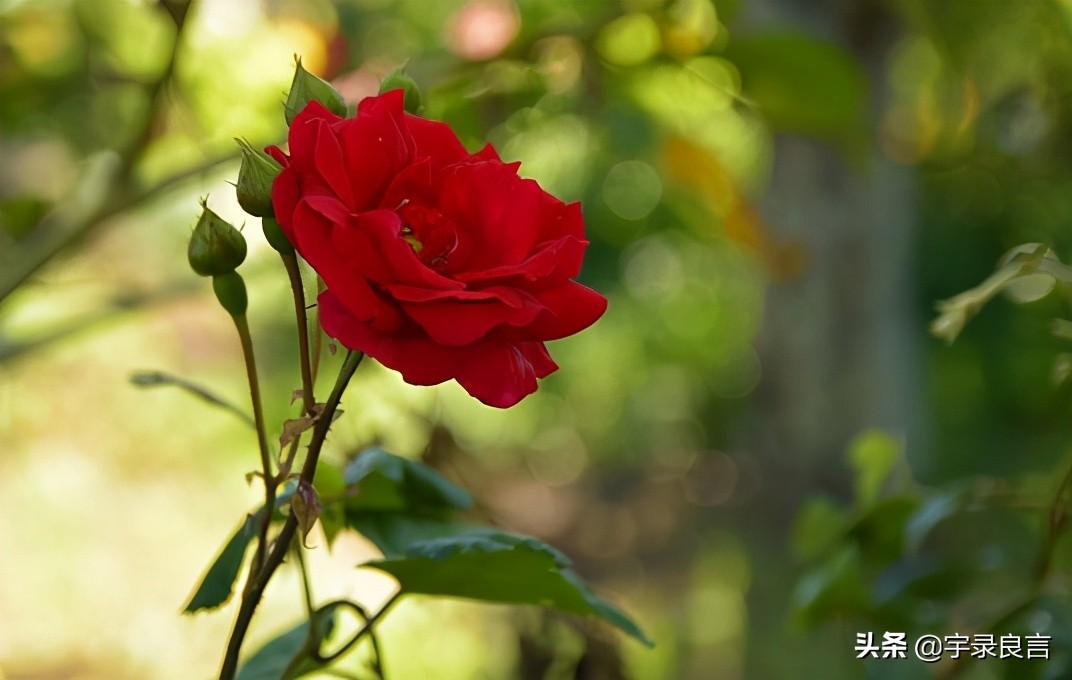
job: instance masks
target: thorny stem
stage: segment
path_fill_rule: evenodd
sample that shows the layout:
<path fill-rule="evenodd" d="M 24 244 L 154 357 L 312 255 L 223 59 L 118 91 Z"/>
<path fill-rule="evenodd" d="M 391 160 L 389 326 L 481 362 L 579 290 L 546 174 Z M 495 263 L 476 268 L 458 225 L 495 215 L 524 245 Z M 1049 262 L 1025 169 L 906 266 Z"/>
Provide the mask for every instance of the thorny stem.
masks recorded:
<path fill-rule="evenodd" d="M 275 540 L 262 567 L 257 568 L 256 562 L 251 564 L 249 579 L 245 588 L 221 667 L 219 680 L 233 680 L 237 672 L 240 650 L 253 615 L 262 597 L 266 585 L 282 562 L 298 529 L 298 519 L 292 510 Z M 324 410 L 314 426 L 307 457 L 300 476 L 302 482 L 311 483 L 326 436 L 345 389 L 364 356 L 361 352 L 351 352 L 346 357 L 334 387 L 325 404 Z"/>
<path fill-rule="evenodd" d="M 309 339 L 308 324 L 303 285 L 300 271 L 296 255 L 292 254 L 280 254 L 289 278 L 293 296 L 297 325 L 299 348 L 299 357 L 302 383 L 303 412 L 311 416 L 314 412 L 315 400 L 314 396 L 313 377 L 310 361 Z"/>
<path fill-rule="evenodd" d="M 316 310 L 317 321 L 314 325 L 315 330 L 313 338 L 311 374 L 311 381 L 315 385 L 316 380 L 321 361 L 322 353 L 322 345 L 323 333 L 320 328 L 319 321 L 319 309 Z M 325 290 L 326 286 L 322 278 L 318 276 L 316 277 L 317 287 L 317 296 Z"/>

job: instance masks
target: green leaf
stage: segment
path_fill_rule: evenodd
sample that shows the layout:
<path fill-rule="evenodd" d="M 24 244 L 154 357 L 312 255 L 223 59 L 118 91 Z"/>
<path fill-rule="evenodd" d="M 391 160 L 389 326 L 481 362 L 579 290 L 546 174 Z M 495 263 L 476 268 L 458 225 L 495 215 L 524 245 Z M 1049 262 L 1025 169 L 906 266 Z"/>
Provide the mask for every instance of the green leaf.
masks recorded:
<path fill-rule="evenodd" d="M 1058 283 L 1072 291 L 1072 268 L 1061 262 L 1046 244 L 1028 243 L 1015 247 L 1005 254 L 995 272 L 977 286 L 948 299 L 937 303 L 938 317 L 931 323 L 930 333 L 952 343 L 970 319 L 997 294 L 1004 292 L 1018 302 L 1032 301 L 1046 294 Z"/>
<path fill-rule="evenodd" d="M 755 103 L 775 128 L 803 133 L 854 145 L 866 140 L 866 75 L 853 57 L 841 47 L 797 32 L 772 32 L 734 38 L 725 55 L 739 68 L 744 95 Z"/>
<path fill-rule="evenodd" d="M 890 565 L 877 576 L 873 585 L 873 591 L 876 603 L 885 605 L 909 598 L 939 601 L 953 601 L 972 588 L 977 575 L 976 569 L 966 565 L 948 565 L 930 555 L 915 555 Z"/>
<path fill-rule="evenodd" d="M 0 200 L 0 233 L 4 233 L 13 240 L 18 241 L 30 233 L 47 212 L 49 207 L 48 203 L 36 197 L 25 195 L 15 195 Z"/>
<path fill-rule="evenodd" d="M 869 597 L 862 576 L 860 556 L 855 546 L 846 546 L 834 557 L 819 568 L 814 569 L 801 578 L 793 594 L 794 614 L 798 622 L 809 627 L 840 615 L 853 615 L 867 610 Z"/>
<path fill-rule="evenodd" d="M 351 520 L 365 510 L 417 512 L 439 516 L 448 511 L 471 507 L 472 499 L 467 493 L 426 466 L 372 447 L 361 452 L 340 472 L 329 465 L 319 465 L 313 483 L 325 506 L 321 517 L 329 541 L 333 539 L 343 522 L 356 526 Z M 205 609 L 212 609 L 226 603 L 232 595 L 246 549 L 256 535 L 264 510 L 263 505 L 246 519 L 227 543 L 209 568 L 184 611 L 190 613 Z M 410 541 L 405 533 L 391 539 L 391 528 L 384 524 L 377 545 L 386 555 L 391 540 L 396 548 Z M 276 509 L 284 507 L 294 495 L 296 485 L 290 482 L 277 496 Z M 421 537 L 441 535 L 430 529 Z M 345 504 L 345 518 L 339 511 L 340 502 Z"/>
<path fill-rule="evenodd" d="M 856 473 L 855 490 L 857 502 L 864 507 L 871 505 L 876 501 L 883 484 L 901 455 L 901 448 L 897 440 L 881 430 L 867 430 L 856 437 L 848 449 L 848 461 Z"/>
<path fill-rule="evenodd" d="M 235 680 L 288 680 L 306 675 L 323 666 L 308 657 L 300 661 L 294 661 L 299 655 L 306 657 L 307 651 L 309 621 L 305 621 L 276 637 L 264 645 L 241 666 Z M 334 616 L 335 607 L 317 611 L 318 630 L 317 645 L 331 634 L 335 624 Z"/>
<path fill-rule="evenodd" d="M 191 599 L 184 609 L 184 613 L 192 613 L 205 609 L 213 609 L 227 602 L 233 594 L 234 583 L 237 579 L 247 547 L 256 535 L 263 518 L 264 506 L 260 506 L 256 512 L 248 516 L 228 541 L 210 566 Z M 286 504 L 294 494 L 295 484 L 290 484 L 277 495 L 276 505 L 277 509 Z"/>
<path fill-rule="evenodd" d="M 473 503 L 471 496 L 465 491 L 447 480 L 425 465 L 391 454 L 376 448 L 370 448 L 362 452 L 345 467 L 343 475 L 348 485 L 354 487 L 354 492 L 346 499 L 347 510 L 391 511 L 430 510 L 447 511 L 469 509 Z"/>
<path fill-rule="evenodd" d="M 246 549 L 250 541 L 256 536 L 259 519 L 255 516 L 249 516 L 225 545 L 206 573 L 197 589 L 184 609 L 184 613 L 192 613 L 205 609 L 213 609 L 227 602 L 232 595 L 234 585 L 241 567 Z"/>
<path fill-rule="evenodd" d="M 807 500 L 798 515 L 792 534 L 793 551 L 799 558 L 807 560 L 815 559 L 830 552 L 831 548 L 843 537 L 848 526 L 849 520 L 845 509 L 827 497 L 817 497 Z"/>
<path fill-rule="evenodd" d="M 166 386 L 172 386 L 177 387 L 196 397 L 212 405 L 225 409 L 238 417 L 251 427 L 255 427 L 252 418 L 240 408 L 228 401 L 218 396 L 206 388 L 188 380 L 159 371 L 138 371 L 131 375 L 130 381 L 133 385 L 143 388 Z"/>
<path fill-rule="evenodd" d="M 593 594 L 572 569 L 567 557 L 552 547 L 534 538 L 509 534 L 475 526 L 466 533 L 414 542 L 406 546 L 403 557 L 372 561 L 362 565 L 386 572 L 398 580 L 403 593 L 447 596 L 502 603 L 535 604 L 575 614 L 600 617 L 650 647 L 653 643 L 633 621 Z"/>
<path fill-rule="evenodd" d="M 848 535 L 858 543 L 861 556 L 873 563 L 886 564 L 900 558 L 904 552 L 905 542 L 905 527 L 909 518 L 918 506 L 918 500 L 909 497 L 900 496 L 882 499 L 871 506 L 849 530 Z"/>
<path fill-rule="evenodd" d="M 972 495 L 968 489 L 959 489 L 952 491 L 940 493 L 926 498 L 908 519 L 905 525 L 904 532 L 906 548 L 913 552 L 918 551 L 927 537 L 938 524 L 950 517 L 955 513 L 965 508 L 972 499 Z"/>
<path fill-rule="evenodd" d="M 436 517 L 425 517 L 389 512 L 350 512 L 346 514 L 347 525 L 352 527 L 375 545 L 388 559 L 403 558 L 407 557 L 407 550 L 414 544 L 439 538 L 499 533 L 495 528 L 475 526 Z"/>

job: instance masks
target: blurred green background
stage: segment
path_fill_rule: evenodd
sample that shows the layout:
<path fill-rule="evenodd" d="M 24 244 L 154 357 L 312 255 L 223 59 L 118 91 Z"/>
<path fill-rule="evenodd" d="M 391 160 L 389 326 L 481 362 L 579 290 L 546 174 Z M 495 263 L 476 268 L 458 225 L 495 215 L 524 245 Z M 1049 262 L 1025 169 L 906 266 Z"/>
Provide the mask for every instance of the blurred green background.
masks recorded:
<path fill-rule="evenodd" d="M 1028 306 L 995 301 L 949 347 L 926 334 L 934 303 L 979 283 L 1008 249 L 1024 242 L 1047 242 L 1066 263 L 1072 255 L 1072 3 L 1068 0 L 443 0 L 160 0 L 0 0 L 0 676 L 12 680 L 132 680 L 208 678 L 218 665 L 232 610 L 185 618 L 178 613 L 207 561 L 258 496 L 242 477 L 257 466 L 255 443 L 238 421 L 172 390 L 139 391 L 127 381 L 134 370 L 159 369 L 203 383 L 241 404 L 248 399 L 234 328 L 185 262 L 185 244 L 203 195 L 222 216 L 247 225 L 252 324 L 271 423 L 291 417 L 290 392 L 298 385 L 289 291 L 280 263 L 233 199 L 238 135 L 260 146 L 286 137 L 282 106 L 296 54 L 353 102 L 376 91 L 380 77 L 403 62 L 424 91 L 427 116 L 449 121 L 472 151 L 488 142 L 564 201 L 582 200 L 591 244 L 582 280 L 610 297 L 609 312 L 594 328 L 549 348 L 562 368 L 514 410 L 485 409 L 454 385 L 415 389 L 379 367 L 363 366 L 329 444 L 336 461 L 370 442 L 425 460 L 472 491 L 494 522 L 547 540 L 569 554 L 598 591 L 635 616 L 659 644 L 649 651 L 606 630 L 530 609 L 413 599 L 388 616 L 382 628 L 386 670 L 394 679 L 720 678 L 1066 678 L 1072 676 L 1069 536 L 1059 534 L 1049 575 L 1031 580 L 1048 508 L 1072 454 L 1072 388 L 1052 379 L 1061 343 L 1048 328 L 1069 306 L 1056 293 Z M 994 621 L 1002 633 L 1039 632 L 1053 637 L 1048 664 L 988 660 L 960 667 L 855 660 L 856 632 L 967 633 Z M 355 535 L 312 555 L 319 598 L 348 593 L 374 605 L 391 591 L 386 577 L 352 568 L 374 550 Z M 284 569 L 255 624 L 248 649 L 303 614 L 296 576 Z"/>

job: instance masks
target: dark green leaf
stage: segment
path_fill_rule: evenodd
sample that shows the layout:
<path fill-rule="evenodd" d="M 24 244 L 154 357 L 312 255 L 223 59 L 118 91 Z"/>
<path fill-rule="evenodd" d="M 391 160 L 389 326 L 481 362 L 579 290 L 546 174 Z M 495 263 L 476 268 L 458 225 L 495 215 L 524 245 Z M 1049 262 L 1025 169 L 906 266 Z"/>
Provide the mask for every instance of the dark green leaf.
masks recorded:
<path fill-rule="evenodd" d="M 868 603 L 868 593 L 863 581 L 859 553 L 855 546 L 846 546 L 832 559 L 822 566 L 811 571 L 799 580 L 793 595 L 795 615 L 803 625 L 812 626 L 834 617 L 845 615 L 854 615 L 866 610 Z"/>
<path fill-rule="evenodd" d="M 346 513 L 346 524 L 352 527 L 375 545 L 388 559 L 405 558 L 409 547 L 414 544 L 435 539 L 467 535 L 472 536 L 485 532 L 493 535 L 498 531 L 489 527 L 478 527 L 436 517 L 423 517 L 391 512 L 350 512 Z"/>
<path fill-rule="evenodd" d="M 866 76 L 852 56 L 838 46 L 798 33 L 773 32 L 759 35 L 735 37 L 725 54 L 740 69 L 744 94 L 758 105 L 772 125 L 778 128 L 817 136 L 849 144 L 860 142 L 865 138 Z"/>
<path fill-rule="evenodd" d="M 375 448 L 364 450 L 344 468 L 344 478 L 356 491 L 345 501 L 348 510 L 393 511 L 405 511 L 417 509 L 434 510 L 455 510 L 471 508 L 473 502 L 469 494 L 423 464 L 400 457 Z"/>
<path fill-rule="evenodd" d="M 648 646 L 653 644 L 638 626 L 607 603 L 596 597 L 570 568 L 570 562 L 565 555 L 537 539 L 476 527 L 466 533 L 414 542 L 406 546 L 403 557 L 373 561 L 363 565 L 389 573 L 397 579 L 403 593 L 435 595 L 504 603 L 536 604 L 580 615 L 599 616 Z"/>
<path fill-rule="evenodd" d="M 295 662 L 295 658 L 299 655 L 307 656 L 308 630 L 309 622 L 305 621 L 268 642 L 262 647 L 239 669 L 236 680 L 289 680 L 311 673 L 322 666 L 309 658 Z M 317 645 L 330 635 L 334 627 L 334 608 L 318 611 Z"/>
<path fill-rule="evenodd" d="M 975 583 L 976 571 L 967 566 L 947 565 L 931 555 L 911 557 L 893 564 L 878 575 L 873 585 L 873 591 L 877 602 L 881 604 L 891 603 L 906 596 L 938 601 L 955 599 L 971 587 Z"/>
<path fill-rule="evenodd" d="M 917 508 L 918 503 L 917 499 L 906 497 L 895 497 L 883 499 L 874 504 L 849 530 L 849 536 L 858 543 L 863 557 L 872 562 L 883 565 L 900 558 L 904 551 L 904 530 L 908 519 Z"/>
<path fill-rule="evenodd" d="M 184 609 L 184 613 L 193 613 L 203 609 L 213 609 L 227 602 L 232 595 L 234 583 L 241 567 L 247 546 L 256 534 L 259 520 L 252 516 L 247 518 L 223 548 L 206 573 L 197 589 Z"/>
<path fill-rule="evenodd" d="M 262 520 L 264 509 L 263 505 L 253 514 L 248 516 L 229 540 L 209 568 L 191 599 L 184 609 L 184 613 L 192 613 L 204 609 L 213 609 L 227 602 L 233 593 L 233 587 L 239 573 L 247 546 L 257 534 L 257 530 Z M 294 493 L 295 485 L 289 484 L 277 497 L 276 509 L 288 503 Z"/>
<path fill-rule="evenodd" d="M 908 519 L 904 529 L 906 549 L 910 551 L 917 551 L 931 531 L 940 523 L 961 509 L 965 508 L 972 496 L 968 490 L 958 490 L 953 492 L 945 492 L 926 498 Z"/>

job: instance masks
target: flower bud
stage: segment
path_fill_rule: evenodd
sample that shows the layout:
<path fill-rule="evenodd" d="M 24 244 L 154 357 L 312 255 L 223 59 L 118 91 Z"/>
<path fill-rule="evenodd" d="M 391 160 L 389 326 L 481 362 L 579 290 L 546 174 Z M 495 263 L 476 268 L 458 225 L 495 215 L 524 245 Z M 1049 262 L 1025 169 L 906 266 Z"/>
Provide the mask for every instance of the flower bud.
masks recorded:
<path fill-rule="evenodd" d="M 236 139 L 243 155 L 236 185 L 236 196 L 241 207 L 249 214 L 258 217 L 271 217 L 273 213 L 271 196 L 273 180 L 282 171 L 282 166 L 274 159 L 262 151 L 255 150 L 244 140 Z"/>
<path fill-rule="evenodd" d="M 239 231 L 214 212 L 208 208 L 206 203 L 202 201 L 203 212 L 191 236 L 188 247 L 188 259 L 193 271 L 202 276 L 213 276 L 232 272 L 244 261 L 247 251 L 247 244 Z"/>
<path fill-rule="evenodd" d="M 421 93 L 415 81 L 404 71 L 403 67 L 398 67 L 385 76 L 381 82 L 379 89 L 380 94 L 397 89 L 402 89 L 404 93 L 404 111 L 413 114 L 419 114 L 423 107 Z"/>
<path fill-rule="evenodd" d="M 337 115 L 345 117 L 347 113 L 347 107 L 341 94 L 327 82 L 313 75 L 303 68 L 299 57 L 296 64 L 295 73 L 285 106 L 285 114 L 288 125 L 292 123 L 294 118 L 301 112 L 310 101 L 317 101 Z"/>
<path fill-rule="evenodd" d="M 212 285 L 217 299 L 223 308 L 233 317 L 238 317 L 245 314 L 248 306 L 248 297 L 243 279 L 237 272 L 233 271 L 227 273 L 213 276 Z"/>
<path fill-rule="evenodd" d="M 294 253 L 294 249 L 281 227 L 275 219 L 271 217 L 264 217 L 262 220 L 262 227 L 266 240 L 273 249 L 283 255 L 290 255 Z"/>

